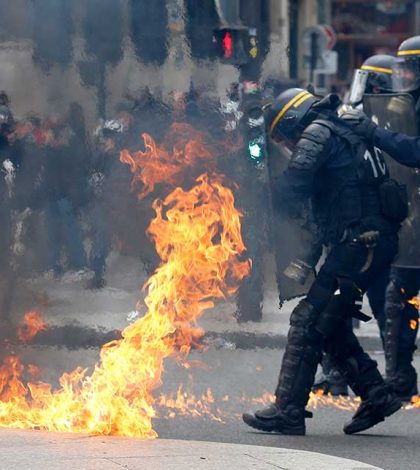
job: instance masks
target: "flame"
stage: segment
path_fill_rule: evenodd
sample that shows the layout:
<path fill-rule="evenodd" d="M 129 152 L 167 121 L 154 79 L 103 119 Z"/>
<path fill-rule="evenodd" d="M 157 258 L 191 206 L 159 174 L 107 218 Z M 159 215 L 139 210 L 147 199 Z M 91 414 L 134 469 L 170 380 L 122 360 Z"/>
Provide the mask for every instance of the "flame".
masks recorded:
<path fill-rule="evenodd" d="M 224 424 L 230 421 L 237 421 L 241 419 L 241 414 L 238 410 L 248 409 L 252 410 L 258 407 L 264 407 L 273 402 L 275 398 L 273 394 L 267 391 L 263 392 L 259 397 L 247 396 L 243 394 L 234 398 L 228 395 L 216 399 L 214 392 L 210 389 L 200 395 L 195 394 L 185 390 L 183 386 L 180 386 L 175 394 L 171 394 L 167 395 L 161 394 L 157 402 L 159 417 L 165 419 L 173 419 L 178 417 L 182 417 L 207 419 Z M 319 408 L 329 407 L 338 409 L 342 411 L 355 412 L 359 407 L 361 402 L 359 397 L 349 396 L 342 396 L 334 397 L 331 395 L 322 395 L 322 391 L 315 393 L 311 393 L 307 406 L 309 410 L 316 410 Z M 411 410 L 415 408 L 420 408 L 420 396 L 413 397 L 411 403 L 404 406 L 403 410 Z"/>
<path fill-rule="evenodd" d="M 185 179 L 187 169 L 194 169 L 198 167 L 213 170 L 215 163 L 214 153 L 209 150 L 205 134 L 198 131 L 188 124 L 184 123 L 174 123 L 165 137 L 163 145 L 159 146 L 148 133 L 142 134 L 145 150 L 134 152 L 123 150 L 120 156 L 120 161 L 129 165 L 133 175 L 132 184 L 133 188 L 141 187 L 138 197 L 142 199 L 154 191 L 157 184 L 164 184 L 172 187 L 181 184 Z"/>
<path fill-rule="evenodd" d="M 165 357 L 188 353 L 192 345 L 198 345 L 202 332 L 195 323 L 205 310 L 213 307 L 215 298 L 223 298 L 234 293 L 239 283 L 249 273 L 250 261 L 240 259 L 245 250 L 240 231 L 240 213 L 235 209 L 233 193 L 224 186 L 220 175 L 202 174 L 189 191 L 177 188 L 163 200 L 157 200 L 153 205 L 156 215 L 147 232 L 154 241 L 162 263 L 145 285 L 147 313 L 122 331 L 122 338 L 104 345 L 100 353 L 100 361 L 89 376 L 88 370 L 80 367 L 69 373 L 63 374 L 59 380 L 60 388 L 54 391 L 49 383 L 22 382 L 21 377 L 25 370 L 17 357 L 7 358 L 0 371 L 0 427 L 37 428 L 50 430 L 119 435 L 147 438 L 157 437 L 151 421 L 156 414 L 153 392 L 161 383 Z M 156 183 L 154 176 L 160 176 L 143 168 L 144 175 L 153 175 L 143 180 L 147 193 Z M 167 158 L 151 139 L 148 135 L 145 144 Z M 177 158 L 179 147 L 174 144 L 173 149 Z M 171 173 L 174 182 L 178 170 Z M 187 152 L 180 149 L 181 154 L 187 158 Z M 184 150 L 190 147 L 187 141 Z"/>
<path fill-rule="evenodd" d="M 24 343 L 28 343 L 32 339 L 40 332 L 48 330 L 48 326 L 43 319 L 43 314 L 38 311 L 27 311 L 24 316 L 17 328 L 17 336 L 20 341 Z"/>
<path fill-rule="evenodd" d="M 409 300 L 408 299 L 408 303 L 414 306 L 418 310 L 420 310 L 420 301 L 419 297 L 416 296 Z"/>
<path fill-rule="evenodd" d="M 420 408 L 420 396 L 419 395 L 412 397 L 410 405 L 406 408 L 410 409 L 415 408 Z"/>
<path fill-rule="evenodd" d="M 169 418 L 174 418 L 178 416 L 186 416 L 194 418 L 201 417 L 207 417 L 214 421 L 225 423 L 229 416 L 228 412 L 224 412 L 216 405 L 216 401 L 212 391 L 210 388 L 199 397 L 184 390 L 183 386 L 181 384 L 175 396 L 161 394 L 156 405 L 162 409 L 160 417 L 168 419 Z"/>

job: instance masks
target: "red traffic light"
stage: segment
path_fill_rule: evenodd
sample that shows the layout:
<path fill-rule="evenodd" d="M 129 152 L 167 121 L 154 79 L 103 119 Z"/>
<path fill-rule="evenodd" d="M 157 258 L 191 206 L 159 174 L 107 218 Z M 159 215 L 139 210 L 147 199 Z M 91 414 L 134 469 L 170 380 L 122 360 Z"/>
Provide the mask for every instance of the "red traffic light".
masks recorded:
<path fill-rule="evenodd" d="M 230 58 L 232 57 L 233 49 L 233 41 L 232 34 L 228 31 L 226 31 L 223 37 L 222 43 L 223 47 L 224 54 L 224 58 Z"/>

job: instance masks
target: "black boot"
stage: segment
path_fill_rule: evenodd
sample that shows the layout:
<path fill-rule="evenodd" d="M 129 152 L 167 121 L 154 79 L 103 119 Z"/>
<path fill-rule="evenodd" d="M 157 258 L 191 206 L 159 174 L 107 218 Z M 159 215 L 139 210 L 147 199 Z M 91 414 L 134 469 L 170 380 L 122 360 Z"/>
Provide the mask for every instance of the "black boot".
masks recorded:
<path fill-rule="evenodd" d="M 368 397 L 362 400 L 362 402 L 351 421 L 344 426 L 344 432 L 347 434 L 352 434 L 363 431 L 370 428 L 383 421 L 387 417 L 393 414 L 401 408 L 402 404 L 398 397 L 394 394 L 389 386 L 385 385 L 380 385 L 368 391 Z"/>
<path fill-rule="evenodd" d="M 321 359 L 322 340 L 317 337 L 315 332 L 310 333 L 310 327 L 316 314 L 315 308 L 303 300 L 295 308 L 291 315 L 287 346 L 283 358 L 276 393 L 276 402 L 268 407 L 253 414 L 244 414 L 243 419 L 246 424 L 258 430 L 269 432 L 274 431 L 282 434 L 305 435 L 305 417 L 312 415 L 304 410 L 305 408 L 314 379 L 317 366 Z"/>
<path fill-rule="evenodd" d="M 305 423 L 305 417 L 312 417 L 312 413 L 306 411 L 300 407 L 291 404 L 284 407 L 280 407 L 275 404 L 271 404 L 266 408 L 256 411 L 255 414 L 243 414 L 243 421 L 252 428 L 267 432 L 275 432 L 286 435 L 305 435 L 306 430 Z"/>

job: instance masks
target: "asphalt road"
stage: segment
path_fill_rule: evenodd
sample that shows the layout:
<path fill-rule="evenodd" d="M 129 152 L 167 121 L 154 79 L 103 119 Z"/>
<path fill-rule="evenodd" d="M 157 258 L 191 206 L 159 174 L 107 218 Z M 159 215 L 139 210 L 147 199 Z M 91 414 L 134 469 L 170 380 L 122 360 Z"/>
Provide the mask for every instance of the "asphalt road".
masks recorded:
<path fill-rule="evenodd" d="M 302 449 L 357 460 L 389 470 L 420 470 L 420 409 L 405 409 L 369 431 L 359 435 L 347 436 L 342 433 L 342 426 L 352 415 L 352 411 L 342 411 L 331 405 L 318 407 L 312 419 L 307 420 L 307 436 L 292 437 L 254 432 L 242 423 L 241 412 L 258 409 L 261 405 L 264 392 L 273 390 L 276 382 L 282 351 L 265 349 L 251 350 L 210 349 L 204 352 L 192 352 L 187 367 L 168 361 L 161 391 L 167 397 L 176 395 L 179 385 L 183 385 L 186 395 L 181 394 L 176 406 L 170 403 L 173 408 L 158 407 L 159 417 L 154 420 L 154 426 L 161 438 L 203 440 Z M 91 365 L 97 359 L 97 351 L 71 351 L 59 349 L 38 348 L 27 350 L 25 355 L 43 368 L 43 379 L 56 380 L 59 371 L 67 371 L 78 365 Z M 383 357 L 377 354 L 376 358 L 383 367 Z M 420 355 L 416 360 L 418 371 L 420 364 Z M 192 393 L 196 399 L 190 399 Z"/>
<path fill-rule="evenodd" d="M 265 390 L 274 390 L 282 351 L 262 350 L 252 351 L 209 351 L 204 354 L 196 354 L 210 369 L 197 369 L 193 371 L 192 388 L 197 394 L 211 386 L 218 404 L 226 393 L 230 396 L 229 401 L 224 403 L 229 415 L 224 424 L 205 418 L 188 419 L 180 417 L 170 420 L 156 420 L 156 428 L 160 436 L 164 438 L 193 439 L 292 448 L 318 452 L 357 460 L 389 470 L 420 470 L 420 409 L 404 409 L 383 423 L 360 435 L 346 436 L 342 431 L 343 424 L 352 416 L 353 412 L 339 410 L 332 406 L 320 406 L 314 413 L 314 418 L 307 420 L 307 435 L 297 437 L 258 433 L 246 427 L 240 419 L 240 413 L 248 409 L 258 409 L 259 405 L 251 405 L 247 399 L 244 404 L 234 398 L 244 394 L 248 398 L 261 396 Z M 175 380 L 174 375 L 179 376 L 179 371 L 171 367 L 168 371 L 164 387 L 168 390 L 168 383 Z M 383 367 L 383 355 L 376 355 L 376 360 Z M 420 356 L 415 362 L 420 366 Z"/>

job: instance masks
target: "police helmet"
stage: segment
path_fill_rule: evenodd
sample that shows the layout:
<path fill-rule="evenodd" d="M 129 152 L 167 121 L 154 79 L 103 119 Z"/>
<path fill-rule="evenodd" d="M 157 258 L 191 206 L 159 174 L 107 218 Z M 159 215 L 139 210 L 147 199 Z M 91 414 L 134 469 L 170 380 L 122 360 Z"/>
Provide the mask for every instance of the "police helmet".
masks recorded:
<path fill-rule="evenodd" d="M 299 88 L 292 88 L 283 92 L 275 99 L 273 103 L 266 108 L 265 113 L 265 119 L 269 136 L 278 142 L 288 140 L 293 142 L 297 140 L 305 127 L 304 119 L 310 109 L 318 100 L 313 94 L 306 90 Z"/>
<path fill-rule="evenodd" d="M 393 80 L 393 90 L 400 92 L 413 92 L 420 89 L 420 36 L 414 36 L 402 42 L 398 49 L 397 54 L 398 58 L 394 67 Z"/>
<path fill-rule="evenodd" d="M 367 58 L 360 68 L 355 70 L 349 94 L 349 103 L 354 106 L 356 106 L 361 103 L 365 94 L 386 93 L 390 93 L 393 87 L 392 78 L 393 69 L 397 60 L 394 56 L 382 54 L 378 54 Z"/>

